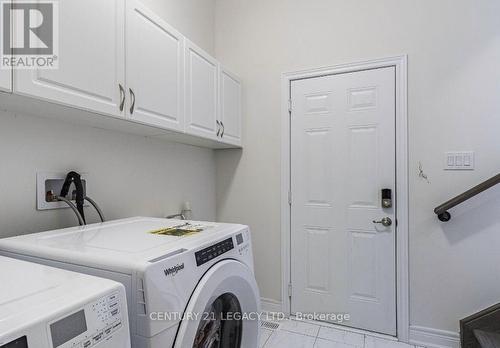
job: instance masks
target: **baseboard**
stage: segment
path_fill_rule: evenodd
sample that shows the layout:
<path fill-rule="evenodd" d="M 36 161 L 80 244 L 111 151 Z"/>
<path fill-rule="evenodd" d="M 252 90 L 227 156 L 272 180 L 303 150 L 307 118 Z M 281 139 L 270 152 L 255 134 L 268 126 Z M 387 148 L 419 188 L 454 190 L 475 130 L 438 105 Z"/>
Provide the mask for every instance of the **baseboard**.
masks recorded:
<path fill-rule="evenodd" d="M 261 308 L 263 312 L 275 313 L 282 312 L 282 303 L 279 301 L 271 299 L 265 298 L 261 298 Z"/>
<path fill-rule="evenodd" d="M 460 348 L 460 341 L 459 334 L 455 332 L 448 331 L 418 326 L 410 326 L 410 343 L 419 346 L 434 348 Z"/>

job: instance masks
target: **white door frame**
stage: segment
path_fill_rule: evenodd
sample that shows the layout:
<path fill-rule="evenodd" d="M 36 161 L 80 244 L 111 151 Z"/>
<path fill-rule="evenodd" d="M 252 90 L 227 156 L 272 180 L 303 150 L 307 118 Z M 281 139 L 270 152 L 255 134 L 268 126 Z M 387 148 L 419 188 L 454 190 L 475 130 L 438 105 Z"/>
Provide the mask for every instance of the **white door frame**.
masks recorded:
<path fill-rule="evenodd" d="M 408 181 L 408 130 L 407 107 L 407 55 L 337 65 L 329 67 L 283 73 L 282 78 L 281 153 L 281 234 L 282 286 L 282 311 L 289 316 L 291 312 L 291 304 L 289 294 L 289 285 L 291 281 L 291 210 L 289 199 L 291 170 L 290 165 L 290 114 L 291 82 L 295 80 L 380 68 L 395 67 L 396 71 L 396 177 L 397 210 L 396 214 L 397 224 L 396 247 L 396 254 L 397 326 L 397 338 L 403 342 L 409 342 L 409 260 Z"/>

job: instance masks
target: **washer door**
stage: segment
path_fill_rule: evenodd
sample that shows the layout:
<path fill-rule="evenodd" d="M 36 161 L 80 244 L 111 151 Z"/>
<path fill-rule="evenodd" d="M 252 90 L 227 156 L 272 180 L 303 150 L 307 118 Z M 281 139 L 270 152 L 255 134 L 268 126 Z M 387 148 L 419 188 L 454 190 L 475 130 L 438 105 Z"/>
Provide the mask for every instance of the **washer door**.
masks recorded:
<path fill-rule="evenodd" d="M 260 300 L 258 288 L 253 275 L 249 268 L 240 262 L 232 260 L 224 260 L 211 267 L 201 279 L 192 295 L 185 312 L 184 319 L 180 325 L 174 348 L 257 348 L 259 340 L 259 324 L 258 315 L 260 311 Z"/>

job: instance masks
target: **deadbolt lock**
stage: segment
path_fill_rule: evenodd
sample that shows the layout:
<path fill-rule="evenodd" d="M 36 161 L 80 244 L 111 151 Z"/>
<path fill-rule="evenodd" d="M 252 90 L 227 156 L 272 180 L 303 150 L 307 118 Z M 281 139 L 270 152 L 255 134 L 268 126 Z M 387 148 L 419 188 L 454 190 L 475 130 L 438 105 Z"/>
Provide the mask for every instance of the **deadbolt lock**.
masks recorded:
<path fill-rule="evenodd" d="M 382 207 L 385 208 L 391 208 L 392 206 L 392 190 L 390 189 L 382 189 Z"/>

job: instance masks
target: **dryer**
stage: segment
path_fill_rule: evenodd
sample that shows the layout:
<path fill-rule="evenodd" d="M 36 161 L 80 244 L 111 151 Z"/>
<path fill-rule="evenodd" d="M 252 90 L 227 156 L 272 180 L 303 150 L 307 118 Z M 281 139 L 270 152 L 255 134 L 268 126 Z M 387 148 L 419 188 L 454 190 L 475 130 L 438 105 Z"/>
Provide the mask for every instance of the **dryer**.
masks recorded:
<path fill-rule="evenodd" d="M 0 257 L 0 348 L 130 348 L 130 341 L 124 285 L 112 281 L 9 258 Z"/>
<path fill-rule="evenodd" d="M 252 348 L 258 347 L 260 302 L 259 292 L 254 276 L 251 237 L 249 228 L 243 225 L 138 217 L 97 224 L 20 236 L 0 240 L 0 254 L 119 281 L 126 287 L 133 348 L 157 348 L 174 347 L 178 348 L 205 347 Z M 177 227 L 187 224 L 196 230 L 197 226 L 203 231 L 179 232 Z"/>

